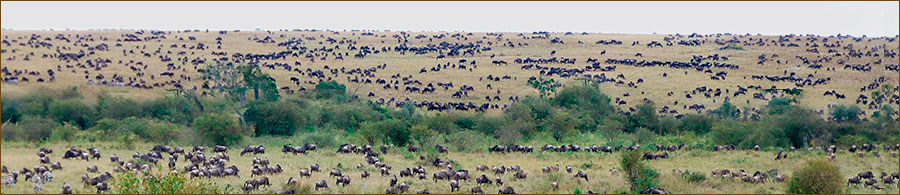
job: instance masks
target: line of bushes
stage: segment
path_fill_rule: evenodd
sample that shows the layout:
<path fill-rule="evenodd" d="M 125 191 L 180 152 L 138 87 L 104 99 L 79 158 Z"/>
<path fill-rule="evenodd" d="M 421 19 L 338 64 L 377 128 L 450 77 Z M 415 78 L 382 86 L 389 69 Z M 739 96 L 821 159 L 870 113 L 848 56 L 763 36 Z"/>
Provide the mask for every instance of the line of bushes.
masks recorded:
<path fill-rule="evenodd" d="M 240 144 L 245 137 L 301 137 L 307 141 L 328 143 L 343 142 L 404 145 L 410 144 L 421 145 L 446 144 L 459 151 L 480 150 L 494 144 L 594 144 L 617 145 L 686 144 L 707 147 L 714 144 L 734 144 L 745 149 L 758 145 L 765 148 L 819 146 L 829 144 L 847 145 L 865 143 L 896 143 L 898 124 L 892 107 L 886 106 L 866 119 L 860 119 L 860 109 L 854 106 L 834 106 L 830 112 L 832 120 L 828 120 L 788 99 L 776 98 L 763 107 L 758 117 L 751 115 L 750 108 L 738 108 L 729 102 L 706 114 L 688 114 L 681 118 L 657 116 L 657 105 L 650 101 L 639 103 L 632 112 L 624 112 L 611 104 L 610 99 L 593 83 L 567 85 L 550 98 L 528 97 L 511 105 L 501 114 L 462 112 L 423 112 L 408 104 L 399 108 L 378 106 L 347 93 L 345 86 L 335 82 L 322 82 L 314 91 L 282 98 L 253 100 L 245 103 L 241 100 L 218 97 L 205 97 L 194 99 L 189 95 L 168 95 L 159 99 L 142 102 L 100 94 L 96 105 L 84 104 L 76 88 L 59 90 L 40 89 L 19 98 L 2 97 L 3 140 L 32 141 L 62 140 L 67 141 L 129 140 L 135 138 L 149 142 L 166 143 L 176 136 L 193 145 L 202 139 L 204 144 Z"/>

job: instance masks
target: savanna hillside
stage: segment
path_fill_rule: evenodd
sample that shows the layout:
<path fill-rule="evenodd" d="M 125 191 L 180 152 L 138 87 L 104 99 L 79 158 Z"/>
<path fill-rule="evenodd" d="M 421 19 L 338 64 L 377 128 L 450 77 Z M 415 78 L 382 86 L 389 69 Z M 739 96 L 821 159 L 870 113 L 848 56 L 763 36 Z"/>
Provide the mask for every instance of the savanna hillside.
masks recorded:
<path fill-rule="evenodd" d="M 480 175 L 475 166 L 519 165 L 528 178 L 516 180 L 513 172 L 498 174 L 507 184 L 481 187 L 490 194 L 511 186 L 519 193 L 626 192 L 637 193 L 652 187 L 675 193 L 779 193 L 811 190 L 791 178 L 806 169 L 804 162 L 810 161 L 811 170 L 829 170 L 814 161 L 828 159 L 839 182 L 823 182 L 834 188 L 820 192 L 849 193 L 897 193 L 897 187 L 879 180 L 879 189 L 846 184 L 846 179 L 865 171 L 893 173 L 897 171 L 897 108 L 896 37 L 876 38 L 801 36 L 706 35 L 624 35 L 565 33 L 450 33 L 293 31 L 266 32 L 50 31 L 3 31 L 2 164 L 12 172 L 39 164 L 38 147 L 52 148 L 49 161 L 62 163 L 66 168 L 55 172 L 57 179 L 46 184 L 43 192 L 58 193 L 65 181 L 78 193 L 96 192 L 96 185 L 81 186 L 85 166 L 94 165 L 102 172 L 114 172 L 109 192 L 128 193 L 127 174 L 113 171 L 129 167 L 105 160 L 112 153 L 131 163 L 154 165 L 141 155 L 157 144 L 184 147 L 189 153 L 192 146 L 231 146 L 226 164 L 240 169 L 240 177 L 190 179 L 190 163 L 179 159 L 173 169 L 166 166 L 167 153 L 150 172 L 161 175 L 174 169 L 193 184 L 187 192 L 240 192 L 252 170 L 251 156 L 238 155 L 244 145 L 263 145 L 268 153 L 255 155 L 282 166 L 285 172 L 267 175 L 274 185 L 248 191 L 254 193 L 276 192 L 292 188 L 296 192 L 314 192 L 313 184 L 322 179 L 330 184 L 325 193 L 381 193 L 391 188 L 387 179 L 361 155 L 331 152 L 347 145 L 393 146 L 376 159 L 393 167 L 392 176 L 404 168 L 420 165 L 428 168 L 427 180 L 400 177 L 414 192 L 425 188 L 434 193 L 450 193 L 448 181 L 429 182 L 440 164 L 472 171 L 472 178 Z M 758 171 L 783 176 L 788 182 L 742 182 L 742 178 L 712 178 L 711 171 L 720 169 Z M 101 149 L 104 159 L 86 161 L 60 158 L 72 147 Z M 299 157 L 277 151 L 284 145 L 316 144 L 320 150 Z M 489 154 L 488 148 L 497 145 L 535 146 L 533 153 Z M 648 160 L 631 157 L 630 149 L 661 155 L 656 145 L 676 147 L 664 158 Z M 354 181 L 346 187 L 337 187 L 327 171 L 340 169 Z M 31 180 L 2 188 L 4 193 L 32 193 Z M 298 171 L 318 162 L 323 169 L 308 179 L 299 178 Z M 570 152 L 542 152 L 544 145 L 580 146 Z M 575 172 L 542 173 L 542 167 L 572 165 Z M 473 181 L 459 181 L 463 193 L 478 185 Z M 874 150 L 847 151 L 851 146 L 878 145 Z M 583 152 L 595 146 L 609 146 L 612 152 Z M 291 176 L 300 180 L 298 185 L 283 185 Z M 773 160 L 782 150 L 791 156 L 783 160 Z M 571 177 L 582 170 L 590 180 Z M 737 150 L 712 152 L 732 144 Z M 364 171 L 372 173 L 371 179 L 357 177 Z M 447 146 L 447 153 L 441 153 L 436 145 Z M 409 153 L 408 146 L 422 148 Z"/>

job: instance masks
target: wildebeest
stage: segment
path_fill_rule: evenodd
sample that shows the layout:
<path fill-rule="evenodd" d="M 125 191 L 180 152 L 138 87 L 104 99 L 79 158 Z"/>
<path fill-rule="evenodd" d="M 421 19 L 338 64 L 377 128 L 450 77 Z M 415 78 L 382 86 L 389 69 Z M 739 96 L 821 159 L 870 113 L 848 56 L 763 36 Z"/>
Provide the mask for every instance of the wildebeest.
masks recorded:
<path fill-rule="evenodd" d="M 321 188 L 328 188 L 327 183 L 325 180 L 322 180 L 316 183 L 315 184 L 315 190 L 318 191 L 320 187 Z"/>
<path fill-rule="evenodd" d="M 578 171 L 574 176 L 576 178 L 582 178 L 586 181 L 589 181 L 587 173 L 586 173 L 582 171 Z"/>
<path fill-rule="evenodd" d="M 500 188 L 498 191 L 499 194 L 516 194 L 516 193 L 512 187 L 502 187 L 504 188 Z"/>
<path fill-rule="evenodd" d="M 484 192 L 480 186 L 476 186 L 472 187 L 470 191 L 471 191 L 472 194 L 484 194 Z"/>
<path fill-rule="evenodd" d="M 243 151 L 241 151 L 240 155 L 242 156 L 246 154 L 247 153 L 253 153 L 254 155 L 259 154 L 263 154 L 265 153 L 265 149 L 264 146 L 260 145 L 256 146 L 251 146 L 249 145 L 244 147 Z"/>

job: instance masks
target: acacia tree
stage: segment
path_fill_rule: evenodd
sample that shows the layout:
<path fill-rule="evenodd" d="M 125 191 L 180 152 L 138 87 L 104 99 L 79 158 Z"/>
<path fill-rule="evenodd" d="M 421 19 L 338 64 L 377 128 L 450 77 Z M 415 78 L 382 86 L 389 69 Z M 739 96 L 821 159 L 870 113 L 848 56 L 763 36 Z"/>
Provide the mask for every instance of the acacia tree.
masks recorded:
<path fill-rule="evenodd" d="M 543 77 L 535 79 L 530 79 L 528 82 L 532 87 L 539 90 L 540 91 L 540 95 L 542 98 L 546 97 L 551 93 L 556 94 L 556 89 L 560 87 L 562 85 L 561 84 L 557 82 L 552 78 L 548 79 L 544 79 Z"/>
<path fill-rule="evenodd" d="M 276 101 L 279 97 L 277 86 L 274 79 L 262 72 L 258 65 L 237 65 L 230 62 L 226 63 L 218 63 L 209 65 L 205 68 L 198 70 L 201 74 L 201 78 L 205 80 L 203 83 L 203 89 L 210 89 L 212 95 L 222 94 L 231 99 L 238 99 L 239 105 L 236 111 L 240 116 L 240 120 L 243 124 L 245 121 L 244 113 L 246 101 L 246 94 L 248 90 L 252 90 L 254 95 L 254 100 Z"/>

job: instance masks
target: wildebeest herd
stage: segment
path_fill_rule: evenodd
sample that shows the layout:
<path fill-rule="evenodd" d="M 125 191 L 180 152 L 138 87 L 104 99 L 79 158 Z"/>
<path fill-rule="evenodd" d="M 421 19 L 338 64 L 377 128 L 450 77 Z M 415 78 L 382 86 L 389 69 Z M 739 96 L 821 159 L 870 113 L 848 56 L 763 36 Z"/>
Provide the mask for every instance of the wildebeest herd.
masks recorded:
<path fill-rule="evenodd" d="M 220 31 L 198 30 L 164 31 L 25 31 L 3 30 L 2 47 L 3 93 L 29 91 L 37 86 L 62 87 L 77 86 L 150 92 L 134 95 L 165 94 L 167 89 L 195 89 L 202 95 L 221 86 L 205 84 L 198 71 L 208 64 L 230 62 L 259 66 L 274 79 L 283 94 L 302 94 L 320 82 L 335 81 L 350 86 L 352 95 L 386 106 L 414 105 L 419 108 L 439 111 L 458 110 L 484 112 L 504 110 L 511 103 L 538 93 L 526 83 L 540 76 L 564 80 L 587 79 L 596 81 L 622 112 L 631 112 L 636 102 L 647 98 L 657 103 L 660 114 L 679 117 L 687 113 L 709 112 L 726 100 L 737 104 L 746 118 L 757 118 L 761 106 L 774 97 L 786 95 L 773 89 L 803 88 L 806 94 L 800 101 L 822 114 L 836 104 L 858 105 L 866 111 L 874 111 L 882 105 L 898 106 L 897 37 L 871 37 L 792 35 L 773 36 L 724 34 L 629 35 L 582 33 L 490 33 L 292 30 L 268 31 Z M 883 84 L 889 84 L 889 93 L 877 93 Z"/>
<path fill-rule="evenodd" d="M 296 188 L 283 188 L 278 186 L 305 185 L 310 193 L 323 192 L 348 192 L 343 190 L 354 185 L 375 186 L 374 191 L 349 191 L 349 193 L 383 193 L 387 194 L 410 193 L 497 193 L 501 194 L 570 192 L 575 188 L 585 189 L 584 193 L 611 193 L 610 189 L 591 185 L 619 180 L 623 177 L 618 164 L 602 164 L 586 166 L 587 162 L 557 161 L 532 162 L 480 159 L 460 159 L 467 157 L 462 155 L 479 155 L 487 158 L 534 159 L 535 155 L 558 155 L 561 159 L 572 158 L 572 153 L 589 155 L 576 161 L 617 160 L 615 153 L 636 150 L 644 151 L 642 159 L 648 163 L 675 163 L 678 159 L 696 161 L 690 157 L 699 153 L 729 154 L 741 160 L 762 155 L 763 163 L 782 167 L 794 158 L 818 158 L 856 162 L 875 162 L 874 166 L 863 167 L 865 171 L 848 173 L 847 186 L 862 185 L 865 189 L 880 190 L 897 190 L 897 177 L 896 166 L 900 144 L 867 144 L 840 149 L 836 146 L 780 149 L 772 158 L 758 147 L 738 148 L 733 145 L 699 146 L 676 145 L 630 146 L 581 146 L 574 144 L 554 145 L 546 144 L 536 151 L 533 146 L 519 145 L 495 145 L 470 154 L 460 154 L 450 151 L 446 145 L 432 146 L 442 154 L 435 159 L 418 152 L 426 146 L 409 146 L 400 149 L 392 145 L 373 146 L 369 145 L 340 144 L 334 152 L 319 150 L 316 144 L 283 145 L 281 152 L 267 153 L 263 145 L 246 145 L 236 156 L 232 157 L 240 148 L 234 149 L 223 146 L 206 147 L 196 146 L 184 148 L 159 145 L 132 152 L 130 159 L 114 154 L 106 156 L 99 148 L 39 148 L 36 154 L 22 154 L 15 159 L 34 166 L 9 167 L 6 160 L 2 166 L 2 183 L 5 194 L 25 183 L 33 193 L 111 193 L 113 179 L 126 173 L 137 175 L 160 173 L 180 174 L 191 180 L 225 182 L 238 179 L 241 193 L 299 193 Z M 791 171 L 753 164 L 738 166 L 704 167 L 714 181 L 738 181 L 748 184 L 782 183 L 788 178 Z M 676 164 L 672 170 L 672 177 L 682 178 L 688 165 Z M 665 188 L 641 189 L 641 193 L 654 194 L 670 193 Z M 60 188 L 44 188 L 55 183 L 62 183 Z M 76 176 L 67 177 L 61 174 L 80 174 L 80 182 Z M 128 150 L 114 150 L 122 154 Z M 88 165 L 82 168 L 73 164 Z M 836 158 L 836 154 L 842 154 L 841 159 Z M 881 153 L 891 157 L 881 158 Z M 361 162 L 352 167 L 352 162 Z M 340 191 L 325 191 L 334 188 Z M 377 176 L 368 171 L 378 172 Z"/>

